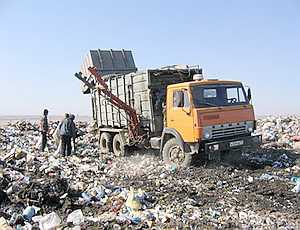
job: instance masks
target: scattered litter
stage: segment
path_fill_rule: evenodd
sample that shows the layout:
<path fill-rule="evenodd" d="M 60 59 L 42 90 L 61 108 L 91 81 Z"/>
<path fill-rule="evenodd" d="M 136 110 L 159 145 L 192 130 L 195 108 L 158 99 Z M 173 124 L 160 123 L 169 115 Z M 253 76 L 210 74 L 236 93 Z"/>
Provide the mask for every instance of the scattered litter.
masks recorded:
<path fill-rule="evenodd" d="M 69 214 L 67 218 L 67 222 L 69 223 L 73 223 L 73 225 L 79 225 L 83 223 L 84 221 L 84 217 L 82 212 L 79 208 L 79 210 L 76 210 Z"/>
<path fill-rule="evenodd" d="M 249 183 L 252 183 L 254 180 L 255 179 L 251 176 L 249 176 L 247 180 L 248 180 Z"/>
<path fill-rule="evenodd" d="M 270 116 L 265 118 L 258 120 L 257 127 L 257 132 L 262 134 L 263 141 L 266 142 L 272 142 L 273 145 L 279 147 L 289 148 L 293 148 L 294 141 L 298 140 L 298 138 L 300 135 L 300 121 L 299 117 L 295 116 L 278 117 L 274 116 Z"/>
<path fill-rule="evenodd" d="M 33 217 L 33 221 L 39 223 L 39 228 L 42 230 L 51 230 L 56 228 L 60 226 L 61 222 L 61 220 L 59 216 L 54 212 L 47 214 L 44 216 L 39 216 Z"/>
<path fill-rule="evenodd" d="M 7 222 L 4 217 L 1 217 L 0 220 L 0 229 L 3 230 L 13 230 L 13 228 L 9 226 Z"/>
<path fill-rule="evenodd" d="M 300 193 L 300 181 L 297 181 L 296 186 L 291 190 L 296 193 Z"/>
<path fill-rule="evenodd" d="M 300 183 L 300 176 L 294 176 L 292 177 L 291 178 L 291 182 L 297 184 L 299 181 Z"/>
<path fill-rule="evenodd" d="M 36 147 L 40 134 L 36 131 L 37 125 L 29 122 L 17 122 L 0 129 L 0 211 L 2 216 L 0 220 L 0 229 L 72 229 L 142 229 L 146 228 L 153 229 L 159 228 L 164 229 L 184 228 L 188 226 L 199 226 L 199 228 L 272 228 L 277 225 L 287 229 L 293 229 L 296 225 L 295 221 L 300 214 L 299 208 L 300 204 L 299 194 L 293 194 L 291 192 L 299 193 L 299 178 L 300 166 L 289 153 L 295 141 L 290 137 L 296 135 L 297 131 L 294 127 L 289 127 L 289 123 L 298 124 L 295 119 L 276 118 L 264 122 L 258 121 L 258 130 L 266 130 L 265 142 L 273 145 L 257 152 L 244 153 L 243 163 L 249 163 L 262 170 L 251 170 L 219 166 L 208 167 L 202 166 L 180 169 L 173 165 L 165 165 L 155 153 L 143 154 L 138 149 L 133 156 L 122 158 L 115 158 L 108 154 L 100 159 L 97 146 L 98 140 L 86 122 L 78 122 L 77 126 L 87 134 L 76 139 L 77 152 L 66 159 L 55 153 L 57 146 L 56 140 L 50 137 L 46 152 L 41 153 Z M 49 129 L 54 133 L 58 122 L 52 122 Z M 276 210 L 276 213 L 270 213 L 265 210 Z M 272 148 L 277 147 L 277 152 Z M 283 128 L 281 132 L 279 125 Z"/>
<path fill-rule="evenodd" d="M 263 174 L 258 178 L 261 180 L 266 180 L 279 179 L 279 177 L 277 176 L 272 175 L 264 173 L 265 174 Z"/>
<path fill-rule="evenodd" d="M 23 212 L 23 216 L 25 220 L 30 221 L 32 220 L 32 218 L 36 213 L 35 208 L 31 206 L 28 206 Z"/>

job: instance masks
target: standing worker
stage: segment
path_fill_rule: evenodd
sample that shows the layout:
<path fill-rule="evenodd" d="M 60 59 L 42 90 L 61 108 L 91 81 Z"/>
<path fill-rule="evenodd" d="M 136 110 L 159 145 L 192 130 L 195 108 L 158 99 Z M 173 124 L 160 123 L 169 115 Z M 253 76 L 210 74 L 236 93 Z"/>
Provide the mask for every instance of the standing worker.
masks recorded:
<path fill-rule="evenodd" d="M 46 109 L 44 109 L 43 113 L 43 117 L 40 122 L 40 128 L 42 137 L 41 150 L 43 153 L 45 149 L 47 144 L 47 134 L 49 130 L 48 117 L 47 119 L 48 114 L 48 110 Z"/>
<path fill-rule="evenodd" d="M 74 132 L 72 138 L 73 148 L 73 152 L 75 155 L 76 151 L 76 142 L 77 134 L 77 130 L 74 120 L 75 120 L 75 116 L 76 115 L 72 114 L 71 113 L 70 118 L 72 122 L 72 127 L 74 128 Z"/>
<path fill-rule="evenodd" d="M 75 135 L 75 125 L 73 121 L 70 118 L 69 114 L 65 113 L 65 118 L 60 125 L 59 129 L 59 133 L 61 137 L 61 154 L 64 156 L 70 156 L 72 151 L 72 147 L 71 142 L 72 139 Z"/>

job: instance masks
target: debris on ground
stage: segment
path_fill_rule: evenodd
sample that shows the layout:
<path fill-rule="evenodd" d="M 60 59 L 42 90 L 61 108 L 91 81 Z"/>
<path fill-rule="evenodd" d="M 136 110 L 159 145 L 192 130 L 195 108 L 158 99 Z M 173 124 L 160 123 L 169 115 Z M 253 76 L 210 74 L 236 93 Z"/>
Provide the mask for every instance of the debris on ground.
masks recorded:
<path fill-rule="evenodd" d="M 165 165 L 156 153 L 151 152 L 147 153 L 138 150 L 131 156 L 120 158 L 105 157 L 100 159 L 97 144 L 97 137 L 92 133 L 88 123 L 78 121 L 77 126 L 87 134 L 76 139 L 76 153 L 65 159 L 55 152 L 57 147 L 50 134 L 47 152 L 40 152 L 36 145 L 40 136 L 36 124 L 28 122 L 19 122 L 0 128 L 0 229 L 80 229 L 164 229 L 185 228 L 192 229 L 223 228 L 268 228 L 295 229 L 299 224 L 300 208 L 300 164 L 298 152 L 293 148 L 294 136 L 299 135 L 299 120 L 295 117 L 274 117 L 258 120 L 258 132 L 262 132 L 264 139 L 264 147 L 255 152 L 244 152 L 240 164 L 231 166 L 213 165 L 195 165 L 187 169 L 178 168 L 174 165 Z M 50 123 L 51 133 L 55 132 L 58 122 Z"/>
<path fill-rule="evenodd" d="M 270 145 L 274 147 L 293 148 L 296 142 L 300 141 L 300 117 L 296 116 L 282 116 L 278 117 L 274 116 L 271 116 L 258 120 L 257 125 L 257 132 L 262 134 L 263 141 Z"/>

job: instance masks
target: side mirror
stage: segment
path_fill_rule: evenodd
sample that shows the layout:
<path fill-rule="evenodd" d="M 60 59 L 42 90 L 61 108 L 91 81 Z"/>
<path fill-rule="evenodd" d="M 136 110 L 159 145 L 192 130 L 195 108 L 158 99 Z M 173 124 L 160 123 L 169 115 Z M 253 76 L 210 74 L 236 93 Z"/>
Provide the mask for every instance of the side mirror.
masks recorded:
<path fill-rule="evenodd" d="M 252 97 L 251 90 L 252 89 L 248 88 L 247 95 L 248 100 L 251 101 Z"/>

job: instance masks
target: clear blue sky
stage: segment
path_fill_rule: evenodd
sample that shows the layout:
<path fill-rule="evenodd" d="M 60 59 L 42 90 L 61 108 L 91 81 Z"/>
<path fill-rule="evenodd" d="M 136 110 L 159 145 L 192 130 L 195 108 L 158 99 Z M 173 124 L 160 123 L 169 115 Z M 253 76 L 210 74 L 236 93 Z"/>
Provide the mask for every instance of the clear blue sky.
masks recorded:
<path fill-rule="evenodd" d="M 84 56 L 88 50 L 98 48 L 129 49 L 133 51 L 137 67 L 140 69 L 178 63 L 187 64 L 199 64 L 207 76 L 229 79 L 241 80 L 252 88 L 257 115 L 267 114 L 300 113 L 299 99 L 300 89 L 300 1 L 294 0 L 256 0 L 242 1 L 238 0 L 176 1 L 153 0 L 149 1 L 136 0 L 104 1 L 97 0 L 91 1 L 68 0 L 70 1 L 34 1 L 0 0 L 0 70 L 0 96 L 1 100 L 0 115 L 40 114 L 44 107 L 49 108 L 50 112 L 57 115 L 70 111 L 76 114 L 90 115 L 90 98 L 81 94 L 79 81 L 73 77 L 74 72 L 78 71 Z"/>

